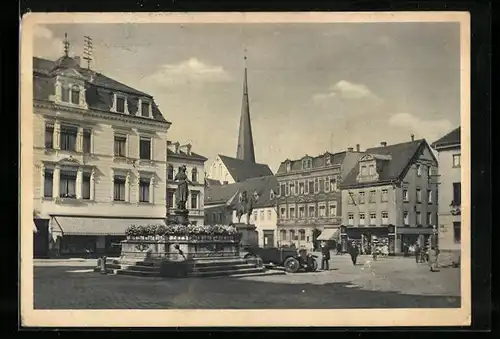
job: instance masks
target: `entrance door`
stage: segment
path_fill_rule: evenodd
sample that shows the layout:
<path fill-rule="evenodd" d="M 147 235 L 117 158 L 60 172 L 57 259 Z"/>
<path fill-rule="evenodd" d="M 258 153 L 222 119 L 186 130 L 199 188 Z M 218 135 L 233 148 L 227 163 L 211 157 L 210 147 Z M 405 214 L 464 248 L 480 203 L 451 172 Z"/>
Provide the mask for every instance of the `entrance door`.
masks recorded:
<path fill-rule="evenodd" d="M 271 247 L 275 247 L 274 232 L 273 230 L 264 230 L 263 233 L 263 247 L 266 248 Z"/>
<path fill-rule="evenodd" d="M 34 219 L 34 222 L 37 228 L 37 233 L 34 234 L 34 238 L 33 249 L 34 258 L 44 258 L 48 257 L 49 249 L 49 219 Z"/>

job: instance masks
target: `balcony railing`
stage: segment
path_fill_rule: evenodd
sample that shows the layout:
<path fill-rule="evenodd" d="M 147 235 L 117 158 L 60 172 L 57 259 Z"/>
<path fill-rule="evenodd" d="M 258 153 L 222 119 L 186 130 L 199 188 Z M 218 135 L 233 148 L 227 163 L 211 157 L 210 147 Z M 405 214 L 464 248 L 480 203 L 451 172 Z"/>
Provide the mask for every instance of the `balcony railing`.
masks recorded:
<path fill-rule="evenodd" d="M 461 203 L 459 202 L 452 201 L 450 204 L 450 213 L 453 215 L 461 215 Z"/>
<path fill-rule="evenodd" d="M 309 217 L 287 218 L 278 218 L 278 224 L 281 225 L 296 225 L 319 224 L 340 224 L 341 222 L 341 217 L 337 216 L 333 217 Z"/>

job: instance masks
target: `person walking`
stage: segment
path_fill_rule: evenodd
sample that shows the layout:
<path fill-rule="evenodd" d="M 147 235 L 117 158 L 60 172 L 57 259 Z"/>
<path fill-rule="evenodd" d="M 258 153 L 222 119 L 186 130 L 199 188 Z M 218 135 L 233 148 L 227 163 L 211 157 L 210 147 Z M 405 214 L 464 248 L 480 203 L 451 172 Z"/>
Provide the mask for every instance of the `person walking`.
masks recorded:
<path fill-rule="evenodd" d="M 349 252 L 353 265 L 356 265 L 358 254 L 359 256 L 359 251 L 356 245 L 355 244 L 351 244 L 350 247 Z"/>
<path fill-rule="evenodd" d="M 421 248 L 418 242 L 417 244 L 416 242 L 415 247 L 415 252 L 414 252 L 417 265 L 419 263 L 420 263 L 421 252 Z"/>
<path fill-rule="evenodd" d="M 326 242 L 324 240 L 321 244 L 322 261 L 321 262 L 321 270 L 329 270 L 330 251 L 328 246 Z"/>
<path fill-rule="evenodd" d="M 432 272 L 437 272 L 439 271 L 437 268 L 438 264 L 438 259 L 439 251 L 437 243 L 437 234 L 433 234 L 430 236 L 429 247 L 429 256 L 428 261 L 431 273 Z"/>

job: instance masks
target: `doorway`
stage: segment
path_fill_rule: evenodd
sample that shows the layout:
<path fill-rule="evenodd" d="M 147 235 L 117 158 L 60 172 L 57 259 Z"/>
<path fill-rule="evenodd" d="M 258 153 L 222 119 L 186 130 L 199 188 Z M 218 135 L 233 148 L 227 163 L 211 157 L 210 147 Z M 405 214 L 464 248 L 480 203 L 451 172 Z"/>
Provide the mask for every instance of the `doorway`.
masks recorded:
<path fill-rule="evenodd" d="M 274 232 L 273 230 L 264 230 L 263 233 L 263 246 L 264 248 L 275 247 Z"/>

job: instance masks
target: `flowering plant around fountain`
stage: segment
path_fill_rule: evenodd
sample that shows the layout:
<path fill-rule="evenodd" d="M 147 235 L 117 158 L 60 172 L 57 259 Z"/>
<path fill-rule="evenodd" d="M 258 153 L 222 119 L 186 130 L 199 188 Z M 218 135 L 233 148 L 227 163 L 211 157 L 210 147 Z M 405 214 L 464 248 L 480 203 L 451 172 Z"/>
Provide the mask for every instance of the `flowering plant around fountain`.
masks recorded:
<path fill-rule="evenodd" d="M 125 232 L 127 237 L 152 236 L 166 236 L 203 235 L 232 236 L 238 233 L 235 227 L 231 225 L 196 225 L 192 224 L 186 225 L 162 225 L 151 224 L 147 225 L 132 225 L 127 228 Z"/>

